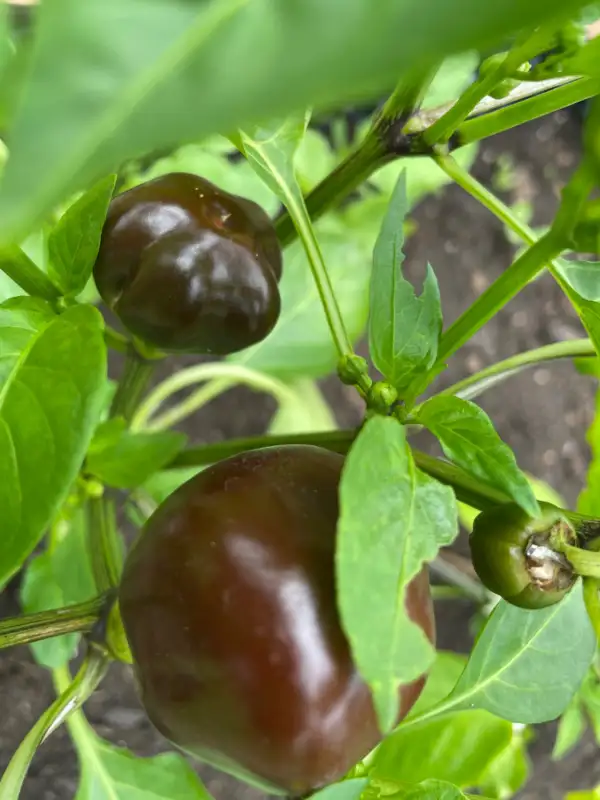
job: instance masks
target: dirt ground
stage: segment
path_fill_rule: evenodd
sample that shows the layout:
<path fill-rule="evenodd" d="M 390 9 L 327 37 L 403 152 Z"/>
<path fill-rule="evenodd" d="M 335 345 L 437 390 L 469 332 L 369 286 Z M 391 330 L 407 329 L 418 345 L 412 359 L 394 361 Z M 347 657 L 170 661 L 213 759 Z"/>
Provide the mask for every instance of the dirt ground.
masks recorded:
<path fill-rule="evenodd" d="M 480 401 L 493 418 L 503 438 L 514 448 L 522 467 L 545 479 L 573 503 L 582 487 L 589 455 L 584 435 L 592 414 L 595 382 L 579 375 L 569 363 L 533 370 L 513 378 Z M 434 266 L 440 283 L 447 325 L 510 263 L 513 248 L 499 223 L 484 209 L 454 186 L 427 200 L 417 210 L 418 233 L 410 240 L 407 261 L 410 269 L 421 270 L 427 259 Z M 475 169 L 477 176 L 489 184 L 497 168 L 499 155 L 509 152 L 516 164 L 517 183 L 509 198 L 533 202 L 536 226 L 552 216 L 561 182 L 574 166 L 579 148 L 581 126 L 576 113 L 560 112 L 552 117 L 490 140 L 481 150 Z M 488 364 L 522 350 L 582 335 L 577 318 L 549 275 L 542 277 L 521 294 L 455 357 L 439 382 L 446 385 Z M 26 647 L 0 652 L 0 773 L 23 736 L 52 697 L 48 675 L 33 663 Z M 113 667 L 110 677 L 85 708 L 99 734 L 138 753 L 151 754 L 166 748 L 163 740 L 151 729 L 136 699 L 131 678 L 125 669 Z M 519 797 L 523 800 L 562 800 L 567 790 L 589 788 L 600 781 L 600 761 L 596 744 L 588 735 L 575 752 L 558 764 L 550 760 L 554 726 L 541 726 L 530 749 L 534 765 L 533 777 Z M 203 410 L 186 430 L 196 441 L 262 433 L 273 409 L 271 403 L 242 389 L 232 393 Z M 75 795 L 77 763 L 66 732 L 61 729 L 38 753 L 22 794 L 23 800 L 67 800 Z M 437 608 L 440 647 L 464 651 L 470 647 L 467 625 L 470 611 L 467 603 L 453 602 Z M 216 800 L 262 800 L 262 795 L 210 770 L 200 770 Z M 352 394 L 331 379 L 323 383 L 342 425 L 357 422 L 360 410 Z M 16 612 L 16 582 L 0 596 L 0 617 Z M 433 444 L 424 437 L 417 443 L 425 450 Z"/>

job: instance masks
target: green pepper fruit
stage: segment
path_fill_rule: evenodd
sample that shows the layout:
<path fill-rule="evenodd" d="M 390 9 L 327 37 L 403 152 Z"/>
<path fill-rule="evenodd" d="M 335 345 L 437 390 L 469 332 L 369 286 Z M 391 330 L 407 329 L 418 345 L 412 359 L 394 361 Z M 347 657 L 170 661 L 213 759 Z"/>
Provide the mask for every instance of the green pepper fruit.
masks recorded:
<path fill-rule="evenodd" d="M 576 545 L 576 533 L 559 508 L 542 501 L 540 518 L 533 518 L 517 505 L 510 503 L 497 506 L 480 513 L 476 519 L 470 539 L 470 546 L 473 565 L 481 581 L 487 588 L 513 605 L 528 609 L 539 609 L 559 602 L 570 590 L 578 577 L 563 554 L 553 549 L 560 541 Z"/>

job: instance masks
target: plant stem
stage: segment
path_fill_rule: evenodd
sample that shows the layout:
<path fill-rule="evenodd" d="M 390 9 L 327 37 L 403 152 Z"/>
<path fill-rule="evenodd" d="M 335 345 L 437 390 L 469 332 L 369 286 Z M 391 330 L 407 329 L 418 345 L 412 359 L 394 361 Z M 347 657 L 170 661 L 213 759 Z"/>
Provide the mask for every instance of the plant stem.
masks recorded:
<path fill-rule="evenodd" d="M 563 553 L 577 574 L 584 577 L 600 578 L 600 553 L 582 549 L 567 544 L 563 544 L 556 549 Z"/>
<path fill-rule="evenodd" d="M 588 577 L 583 577 L 583 595 L 587 613 L 596 635 L 597 640 L 600 641 L 600 581 L 594 578 Z"/>
<path fill-rule="evenodd" d="M 586 357 L 596 357 L 596 352 L 593 344 L 589 338 L 582 338 L 552 344 L 521 353 L 487 367 L 439 392 L 440 395 L 455 395 L 465 399 L 473 399 L 498 383 L 530 367 L 546 362 L 565 358 Z"/>
<path fill-rule="evenodd" d="M 108 667 L 109 659 L 104 653 L 95 648 L 91 648 L 75 678 L 65 688 L 58 698 L 42 715 L 28 733 L 13 756 L 0 782 L 0 800 L 15 800 L 19 794 L 28 769 L 38 747 L 76 710 L 89 698 L 104 676 Z"/>
<path fill-rule="evenodd" d="M 538 275 L 548 262 L 560 252 L 561 248 L 554 237 L 549 233 L 525 251 L 512 264 L 442 335 L 438 351 L 438 363 L 443 363 L 461 347 L 502 308 L 532 280 Z"/>
<path fill-rule="evenodd" d="M 488 113 L 466 120 L 457 129 L 452 141 L 454 147 L 460 147 L 518 126 L 528 121 L 539 118 L 592 97 L 598 93 L 598 81 L 588 78 L 569 78 L 566 84 L 563 78 L 545 81 L 552 90 L 529 97 L 519 102 L 504 106 Z"/>
<path fill-rule="evenodd" d="M 435 144 L 447 142 L 458 127 L 474 110 L 479 102 L 490 93 L 490 91 L 533 55 L 537 53 L 540 47 L 547 38 L 547 32 L 537 31 L 523 43 L 512 48 L 496 69 L 479 78 L 476 82 L 469 86 L 452 106 L 423 133 L 422 137 L 425 143 L 431 146 Z"/>
<path fill-rule="evenodd" d="M 90 632 L 100 617 L 106 601 L 105 596 L 99 596 L 91 600 L 57 609 L 0 620 L 0 649 L 23 644 L 27 644 L 49 638 L 75 632 L 86 633 Z"/>
<path fill-rule="evenodd" d="M 127 354 L 124 369 L 112 402 L 110 413 L 111 417 L 120 416 L 129 422 L 139 403 L 141 397 L 150 379 L 156 363 L 144 358 L 130 345 Z"/>
<path fill-rule="evenodd" d="M 116 529 L 114 503 L 104 496 L 98 497 L 88 497 L 86 504 L 88 519 L 88 541 L 93 574 L 97 591 L 105 592 L 118 586 L 121 572 L 122 560 L 121 540 Z"/>
<path fill-rule="evenodd" d="M 382 137 L 383 129 L 375 134 L 372 129 L 363 141 L 328 175 L 306 196 L 305 201 L 310 218 L 315 221 L 329 209 L 339 203 L 373 174 L 376 170 L 398 158 L 422 154 L 424 150 L 423 135 L 428 130 L 454 106 L 449 104 L 437 108 L 416 111 L 401 127 L 402 136 L 397 136 L 388 119 L 386 136 Z M 590 79 L 569 77 L 522 84 L 507 97 L 498 99 L 485 97 L 473 108 L 466 121 L 458 126 L 456 135 L 449 144 L 455 148 L 517 125 L 515 108 L 528 101 L 527 110 L 533 119 L 557 109 L 562 108 L 596 93 Z M 284 209 L 275 220 L 276 228 L 282 247 L 286 247 L 298 236 L 288 211 Z M 493 119 L 487 130 L 483 119 L 493 114 Z M 563 88 L 577 83 L 577 90 L 574 86 L 568 92 L 562 93 Z M 479 124 L 478 128 L 469 129 L 471 119 Z M 506 119 L 501 115 L 504 110 L 508 115 Z"/>
<path fill-rule="evenodd" d="M 343 454 L 348 452 L 358 432 L 353 430 L 317 433 L 258 437 L 230 440 L 220 443 L 186 449 L 176 456 L 166 469 L 196 466 L 206 466 L 229 457 L 258 448 L 288 444 L 306 444 L 319 446 L 329 450 Z M 418 468 L 443 483 L 453 488 L 459 500 L 481 510 L 502 503 L 508 502 L 508 497 L 503 493 L 473 478 L 461 469 L 450 463 L 413 449 L 413 457 Z"/>
<path fill-rule="evenodd" d="M 139 407 L 132 420 L 131 430 L 156 429 L 169 426 L 192 413 L 215 396 L 219 391 L 223 391 L 234 383 L 243 383 L 259 391 L 270 393 L 281 403 L 296 399 L 294 393 L 282 382 L 267 375 L 243 366 L 227 362 L 220 362 L 196 365 L 178 372 L 161 383 L 153 390 Z M 190 386 L 213 379 L 222 379 L 216 386 L 204 387 L 161 416 L 151 420 L 157 409 L 172 395 Z"/>
<path fill-rule="evenodd" d="M 454 181 L 481 203 L 513 231 L 531 245 L 470 307 L 443 335 L 438 354 L 438 363 L 443 362 L 458 349 L 528 283 L 548 265 L 560 284 L 565 284 L 558 274 L 560 266 L 553 261 L 567 245 L 570 233 L 593 186 L 593 177 L 584 159 L 563 191 L 563 198 L 551 229 L 538 240 L 533 231 L 516 217 L 510 208 L 483 186 L 450 156 L 436 153 L 435 161 Z"/>
<path fill-rule="evenodd" d="M 479 581 L 465 574 L 460 568 L 446 560 L 440 555 L 433 560 L 429 566 L 430 572 L 451 586 L 458 589 L 461 596 L 472 600 L 478 604 L 485 604 L 490 600 L 491 594 Z"/>
<path fill-rule="evenodd" d="M 105 324 L 105 331 L 104 336 L 106 344 L 110 347 L 118 351 L 118 352 L 127 353 L 130 345 L 129 339 L 116 331 L 110 326 Z"/>
<path fill-rule="evenodd" d="M 3 248 L 0 252 L 0 270 L 16 283 L 29 295 L 44 299 L 53 304 L 61 296 L 61 292 L 41 269 L 29 258 L 21 248 L 15 245 L 7 248 Z"/>

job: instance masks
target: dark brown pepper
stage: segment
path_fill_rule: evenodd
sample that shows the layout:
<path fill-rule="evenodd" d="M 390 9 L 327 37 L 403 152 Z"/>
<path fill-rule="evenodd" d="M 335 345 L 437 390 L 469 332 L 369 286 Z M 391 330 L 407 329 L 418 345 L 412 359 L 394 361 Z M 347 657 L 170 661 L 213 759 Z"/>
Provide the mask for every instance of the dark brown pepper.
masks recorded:
<path fill-rule="evenodd" d="M 280 309 L 278 284 L 282 267 L 280 246 L 268 215 L 252 201 L 225 192 L 203 178 L 185 173 L 172 173 L 140 185 L 114 198 L 110 206 L 93 275 L 101 296 L 131 332 L 162 350 L 224 355 L 241 350 L 265 338 L 275 325 Z"/>
<path fill-rule="evenodd" d="M 370 694 L 353 663 L 336 608 L 334 562 L 339 483 L 344 457 L 313 446 L 283 446 L 239 455 L 207 469 L 180 488 L 154 513 L 126 562 L 120 594 L 121 613 L 135 664 L 143 703 L 151 720 L 166 737 L 188 752 L 231 771 L 254 776 L 267 785 L 297 795 L 338 780 L 381 739 Z M 434 624 L 428 578 L 425 569 L 410 583 L 405 597 L 410 617 L 434 640 Z M 424 677 L 400 689 L 401 717 L 410 710 L 424 686 Z"/>

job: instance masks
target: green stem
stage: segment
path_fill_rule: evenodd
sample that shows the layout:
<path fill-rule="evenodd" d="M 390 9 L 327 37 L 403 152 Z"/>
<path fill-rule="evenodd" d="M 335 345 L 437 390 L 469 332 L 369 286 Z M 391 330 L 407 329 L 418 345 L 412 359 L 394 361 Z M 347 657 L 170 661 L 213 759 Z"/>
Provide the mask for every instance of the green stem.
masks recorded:
<path fill-rule="evenodd" d="M 86 633 L 90 632 L 100 617 L 106 601 L 104 596 L 99 596 L 91 600 L 57 609 L 0 620 L 0 649 L 22 644 L 26 644 L 69 633 L 79 632 Z"/>
<path fill-rule="evenodd" d="M 557 549 L 564 554 L 576 573 L 581 576 L 600 579 L 600 553 L 582 549 L 567 544 L 563 544 Z"/>
<path fill-rule="evenodd" d="M 443 335 L 438 354 L 438 363 L 443 362 L 458 349 L 511 299 L 548 265 L 556 278 L 560 267 L 553 261 L 568 244 L 570 233 L 576 222 L 593 185 L 593 178 L 584 159 L 563 191 L 563 198 L 551 229 L 538 240 L 533 231 L 516 217 L 509 207 L 490 192 L 456 162 L 451 156 L 436 154 L 435 161 L 454 181 L 486 207 L 499 219 L 530 245 L 512 264 L 470 307 Z"/>
<path fill-rule="evenodd" d="M 583 578 L 583 595 L 586 609 L 596 635 L 597 639 L 600 643 L 600 581 L 594 578 L 588 577 Z"/>
<path fill-rule="evenodd" d="M 88 538 L 89 552 L 96 588 L 100 592 L 106 592 L 118 586 L 121 572 L 122 560 L 121 540 L 116 529 L 114 503 L 104 496 L 98 497 L 89 497 L 86 503 L 88 519 Z"/>
<path fill-rule="evenodd" d="M 121 416 L 129 423 L 138 405 L 150 379 L 156 363 L 144 358 L 130 345 L 127 353 L 124 370 L 112 402 L 110 416 Z"/>
<path fill-rule="evenodd" d="M 502 308 L 532 280 L 541 272 L 550 260 L 560 253 L 561 248 L 552 235 L 548 234 L 524 252 L 512 264 L 444 333 L 441 339 L 438 351 L 438 363 L 443 363 L 461 347 Z"/>
<path fill-rule="evenodd" d="M 19 794 L 29 767 L 37 749 L 61 724 L 89 698 L 105 675 L 109 662 L 108 655 L 92 647 L 75 678 L 64 689 L 58 698 L 41 716 L 23 740 L 11 760 L 0 782 L 0 800 L 14 800 Z"/>
<path fill-rule="evenodd" d="M 104 336 L 106 344 L 110 347 L 118 351 L 118 352 L 127 353 L 130 345 L 129 339 L 116 331 L 110 326 L 105 324 L 105 331 Z"/>
<path fill-rule="evenodd" d="M 546 362 L 565 358 L 588 357 L 596 357 L 596 352 L 593 344 L 589 338 L 581 338 L 552 344 L 521 353 L 487 367 L 439 392 L 440 395 L 454 395 L 467 399 L 473 399 L 498 383 L 518 373 L 527 368 Z"/>
<path fill-rule="evenodd" d="M 491 593 L 478 581 L 466 574 L 456 566 L 443 558 L 438 556 L 429 564 L 429 569 L 431 573 L 441 579 L 455 589 L 459 590 L 459 597 L 466 597 L 481 605 L 485 604 L 490 601 Z M 432 585 L 432 589 L 440 588 Z"/>
<path fill-rule="evenodd" d="M 345 159 L 322 181 L 305 198 L 306 209 L 312 221 L 316 221 L 329 209 L 337 205 L 382 166 L 396 158 L 393 154 L 386 153 L 385 144 L 372 130 L 356 149 Z M 275 219 L 275 228 L 282 247 L 288 247 L 297 237 L 298 233 L 287 208 Z"/>
<path fill-rule="evenodd" d="M 564 79 L 556 79 L 543 82 L 549 86 L 549 90 L 484 114 L 467 120 L 458 127 L 453 138 L 453 147 L 460 147 L 518 126 L 531 120 L 536 119 L 590 98 L 598 93 L 598 81 L 588 78 L 568 78 L 566 84 Z"/>
<path fill-rule="evenodd" d="M 243 383 L 254 389 L 272 394 L 281 404 L 295 399 L 293 392 L 282 382 L 265 374 L 234 363 L 218 362 L 197 365 L 180 371 L 159 384 L 147 397 L 139 407 L 132 420 L 131 426 L 132 430 L 164 428 L 171 425 L 192 413 L 213 397 L 220 391 L 223 391 L 234 383 Z M 222 379 L 211 387 L 204 387 L 161 416 L 151 420 L 158 408 L 172 395 L 190 386 L 213 379 Z"/>
<path fill-rule="evenodd" d="M 315 222 L 330 208 L 337 205 L 381 167 L 399 158 L 420 154 L 430 146 L 424 144 L 423 137 L 454 105 L 449 104 L 433 109 L 418 110 L 401 127 L 401 136 L 393 135 L 397 132 L 388 119 L 387 126 L 375 131 L 371 129 L 364 140 L 328 175 L 306 196 L 305 201 L 310 218 Z M 465 121 L 460 124 L 450 144 L 454 148 L 507 129 L 526 120 L 515 110 L 525 103 L 530 118 L 536 118 L 594 95 L 593 80 L 568 77 L 519 85 L 508 97 L 496 99 L 486 96 L 473 108 Z M 286 248 L 298 235 L 288 211 L 284 210 L 274 221 L 281 245 Z M 485 119 L 493 115 L 487 129 Z M 478 125 L 471 129 L 471 120 Z"/>
<path fill-rule="evenodd" d="M 196 466 L 207 466 L 223 459 L 258 448 L 291 444 L 303 444 L 314 445 L 343 454 L 348 452 L 357 434 L 355 430 L 318 433 L 256 437 L 230 440 L 220 443 L 190 448 L 179 453 L 166 469 Z M 498 504 L 508 502 L 509 498 L 503 493 L 482 483 L 455 465 L 413 449 L 413 457 L 418 468 L 441 482 L 453 488 L 459 500 L 475 508 L 482 510 Z"/>
<path fill-rule="evenodd" d="M 29 295 L 41 298 L 51 303 L 55 302 L 61 295 L 60 291 L 47 276 L 25 253 L 21 248 L 15 245 L 8 248 L 3 248 L 0 252 L 0 270 L 16 283 Z"/>
<path fill-rule="evenodd" d="M 475 109 L 478 103 L 482 101 L 490 92 L 496 86 L 522 64 L 539 51 L 540 45 L 548 38 L 545 32 L 537 31 L 522 44 L 513 48 L 495 70 L 492 70 L 467 88 L 454 104 L 422 134 L 423 141 L 430 146 L 447 142 L 455 131 Z"/>

